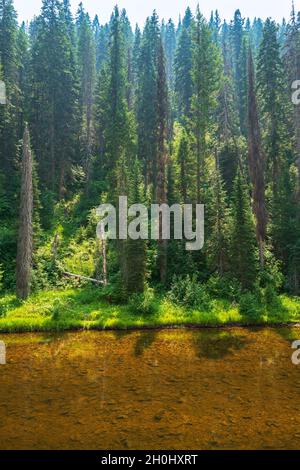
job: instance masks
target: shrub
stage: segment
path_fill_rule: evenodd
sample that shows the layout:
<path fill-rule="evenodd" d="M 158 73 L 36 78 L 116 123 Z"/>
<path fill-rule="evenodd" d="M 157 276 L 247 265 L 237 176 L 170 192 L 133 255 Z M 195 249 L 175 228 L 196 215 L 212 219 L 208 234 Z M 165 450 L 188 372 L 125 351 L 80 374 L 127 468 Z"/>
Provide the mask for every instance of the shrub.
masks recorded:
<path fill-rule="evenodd" d="M 285 318 L 288 313 L 286 309 L 284 307 L 282 303 L 281 299 L 277 293 L 276 290 L 273 285 L 268 285 L 264 290 L 264 302 L 267 311 L 270 316 L 279 321 L 280 320 L 284 321 Z"/>
<path fill-rule="evenodd" d="M 132 295 L 129 300 L 129 307 L 132 312 L 137 315 L 141 314 L 144 315 L 154 315 L 157 311 L 157 305 L 155 301 L 154 291 L 150 288 L 146 288 L 145 292 L 140 294 L 137 293 Z"/>
<path fill-rule="evenodd" d="M 21 301 L 20 301 L 13 295 L 2 295 L 4 296 L 0 296 L 0 318 L 5 317 L 8 311 L 12 310 L 20 305 Z"/>
<path fill-rule="evenodd" d="M 274 287 L 272 287 L 274 286 L 269 284 L 264 290 L 264 299 L 265 305 L 269 308 L 277 307 L 280 306 L 280 299 Z"/>
<path fill-rule="evenodd" d="M 174 277 L 171 287 L 170 291 L 167 296 L 168 300 L 175 304 L 177 304 L 191 308 L 201 310 L 211 310 L 211 299 L 204 286 L 200 285 L 197 280 L 195 276 L 190 277 L 189 275 L 184 277 Z"/>
<path fill-rule="evenodd" d="M 266 250 L 266 261 L 264 270 L 260 272 L 260 277 L 259 281 L 261 286 L 265 288 L 272 285 L 276 291 L 282 288 L 284 281 L 284 277 L 282 273 L 282 267 L 280 262 L 274 258 L 274 255 L 270 251 Z"/>
<path fill-rule="evenodd" d="M 248 319 L 248 320 L 253 321 L 257 321 L 261 318 L 262 312 L 262 310 L 261 305 L 259 299 L 259 295 L 249 292 L 245 292 L 247 293 L 242 294 L 240 298 L 239 307 L 240 314 Z"/>
<path fill-rule="evenodd" d="M 32 286 L 32 291 L 36 291 L 50 288 L 58 285 L 61 278 L 60 269 L 58 263 L 54 258 L 51 249 L 51 244 L 50 243 L 39 247 L 36 251 L 33 256 L 33 266 L 31 288 Z"/>
<path fill-rule="evenodd" d="M 228 276 L 222 277 L 218 275 L 215 275 L 210 277 L 210 278 L 206 285 L 209 295 L 213 298 L 217 298 L 226 299 L 232 302 L 238 301 L 240 297 L 242 289 L 240 283 L 235 279 Z"/>
<path fill-rule="evenodd" d="M 65 270 L 72 273 L 77 273 L 88 277 L 92 277 L 95 270 L 95 259 L 96 245 L 94 240 L 89 239 L 78 243 L 73 240 L 70 241 L 67 249 L 62 260 L 62 264 Z"/>
<path fill-rule="evenodd" d="M 57 297 L 54 301 L 51 311 L 52 315 L 52 320 L 55 321 L 59 321 L 61 317 L 61 315 L 65 306 L 62 300 L 58 298 Z"/>

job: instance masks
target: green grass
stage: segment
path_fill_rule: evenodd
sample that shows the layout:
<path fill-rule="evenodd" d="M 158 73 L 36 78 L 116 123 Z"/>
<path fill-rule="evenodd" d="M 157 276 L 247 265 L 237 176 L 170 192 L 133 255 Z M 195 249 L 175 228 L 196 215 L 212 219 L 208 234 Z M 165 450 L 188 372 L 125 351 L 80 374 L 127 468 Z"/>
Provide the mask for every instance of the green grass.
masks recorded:
<path fill-rule="evenodd" d="M 208 312 L 204 311 L 187 309 L 173 304 L 160 297 L 155 297 L 155 314 L 141 314 L 133 313 L 128 305 L 112 305 L 104 299 L 101 290 L 96 288 L 75 289 L 47 291 L 32 295 L 26 302 L 19 302 L 14 295 L 6 295 L 0 298 L 0 332 L 5 333 L 39 331 L 57 331 L 87 329 L 118 329 L 145 328 L 192 325 L 199 326 L 225 326 L 229 324 L 264 324 L 295 323 L 300 322 L 300 299 L 285 296 L 281 296 L 279 305 L 269 311 L 265 309 L 259 318 L 251 321 L 240 314 L 238 306 L 225 301 L 213 301 L 212 309 Z"/>

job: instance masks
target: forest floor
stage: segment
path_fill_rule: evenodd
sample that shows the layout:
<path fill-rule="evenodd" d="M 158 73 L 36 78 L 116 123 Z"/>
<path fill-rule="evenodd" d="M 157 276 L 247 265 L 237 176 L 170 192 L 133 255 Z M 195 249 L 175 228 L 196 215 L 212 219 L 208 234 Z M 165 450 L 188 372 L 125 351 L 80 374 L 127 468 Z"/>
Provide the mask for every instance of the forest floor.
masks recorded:
<path fill-rule="evenodd" d="M 194 327 L 221 327 L 239 325 L 243 326 L 296 324 L 300 322 L 300 298 L 293 298 L 285 296 L 280 296 L 280 306 L 269 310 L 265 309 L 259 317 L 251 318 L 243 316 L 239 311 L 239 306 L 222 300 L 213 301 L 212 308 L 208 311 L 194 310 L 174 305 L 161 297 L 155 297 L 155 313 L 149 314 L 133 313 L 129 305 L 113 305 L 102 298 L 100 289 L 81 288 L 40 292 L 31 296 L 27 301 L 19 302 L 14 295 L 8 294 L 0 297 L 0 332 L 4 333 L 40 331 L 56 331 L 90 329 L 134 329 L 189 326 Z"/>

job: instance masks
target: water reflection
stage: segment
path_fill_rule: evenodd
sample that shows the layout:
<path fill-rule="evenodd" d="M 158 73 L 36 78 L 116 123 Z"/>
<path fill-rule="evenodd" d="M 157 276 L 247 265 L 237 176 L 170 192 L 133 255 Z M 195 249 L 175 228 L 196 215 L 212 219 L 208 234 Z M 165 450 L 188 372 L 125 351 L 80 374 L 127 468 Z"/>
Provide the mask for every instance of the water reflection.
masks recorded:
<path fill-rule="evenodd" d="M 134 353 L 136 357 L 142 356 L 147 349 L 151 347 L 151 345 L 155 342 L 157 335 L 157 330 L 152 330 L 148 331 L 142 331 L 136 341 L 134 349 Z"/>
<path fill-rule="evenodd" d="M 247 346 L 247 337 L 241 334 L 232 333 L 227 331 L 219 330 L 208 330 L 206 331 L 202 331 L 200 335 L 197 330 L 193 335 L 193 341 L 195 348 L 197 357 L 201 358 L 218 359 L 224 359 L 226 356 L 231 355 L 236 351 L 238 351 Z"/>
<path fill-rule="evenodd" d="M 83 332 L 59 334 L 23 335 L 8 335 L 3 338 L 7 347 L 7 364 L 0 367 L 0 449 L 198 449 L 267 449 L 271 448 L 300 449 L 300 415 L 299 410 L 300 388 L 300 368 L 291 364 L 291 339 L 300 339 L 300 329 L 259 329 L 193 330 L 178 329 L 128 332 Z"/>

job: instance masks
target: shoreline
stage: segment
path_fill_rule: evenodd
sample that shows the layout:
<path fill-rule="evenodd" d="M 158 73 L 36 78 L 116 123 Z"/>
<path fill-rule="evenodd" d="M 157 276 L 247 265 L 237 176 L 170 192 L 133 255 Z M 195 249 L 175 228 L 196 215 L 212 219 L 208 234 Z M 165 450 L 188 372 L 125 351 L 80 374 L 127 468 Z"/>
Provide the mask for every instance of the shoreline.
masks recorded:
<path fill-rule="evenodd" d="M 224 329 L 229 328 L 300 327 L 300 299 L 283 296 L 279 298 L 280 302 L 272 308 L 265 307 L 260 311 L 248 316 L 241 314 L 238 304 L 229 303 L 224 300 L 213 301 L 211 309 L 190 309 L 170 302 L 164 298 L 158 296 L 154 297 L 149 307 L 138 309 L 129 304 L 113 304 L 102 297 L 101 291 L 86 289 L 78 290 L 74 289 L 62 290 L 44 291 L 31 296 L 28 300 L 21 302 L 16 299 L 15 295 L 6 295 L 0 299 L 0 333 L 48 332 L 81 331 L 91 330 L 100 331 L 123 331 L 173 329 Z"/>
<path fill-rule="evenodd" d="M 77 326 L 61 326 L 59 325 L 55 328 L 32 328 L 32 329 L 20 326 L 20 329 L 0 328 L 0 334 L 3 335 L 18 334 L 41 333 L 59 333 L 86 332 L 90 331 L 99 332 L 111 332 L 109 331 L 118 332 L 125 332 L 163 330 L 178 330 L 182 329 L 191 330 L 225 330 L 237 328 L 244 329 L 250 329 L 259 328 L 261 329 L 294 328 L 300 329 L 300 322 L 255 323 L 229 322 L 229 323 L 217 325 L 191 324 L 193 323 L 177 324 L 147 325 L 122 327 L 115 326 L 107 327 L 93 326 L 89 327 Z"/>

